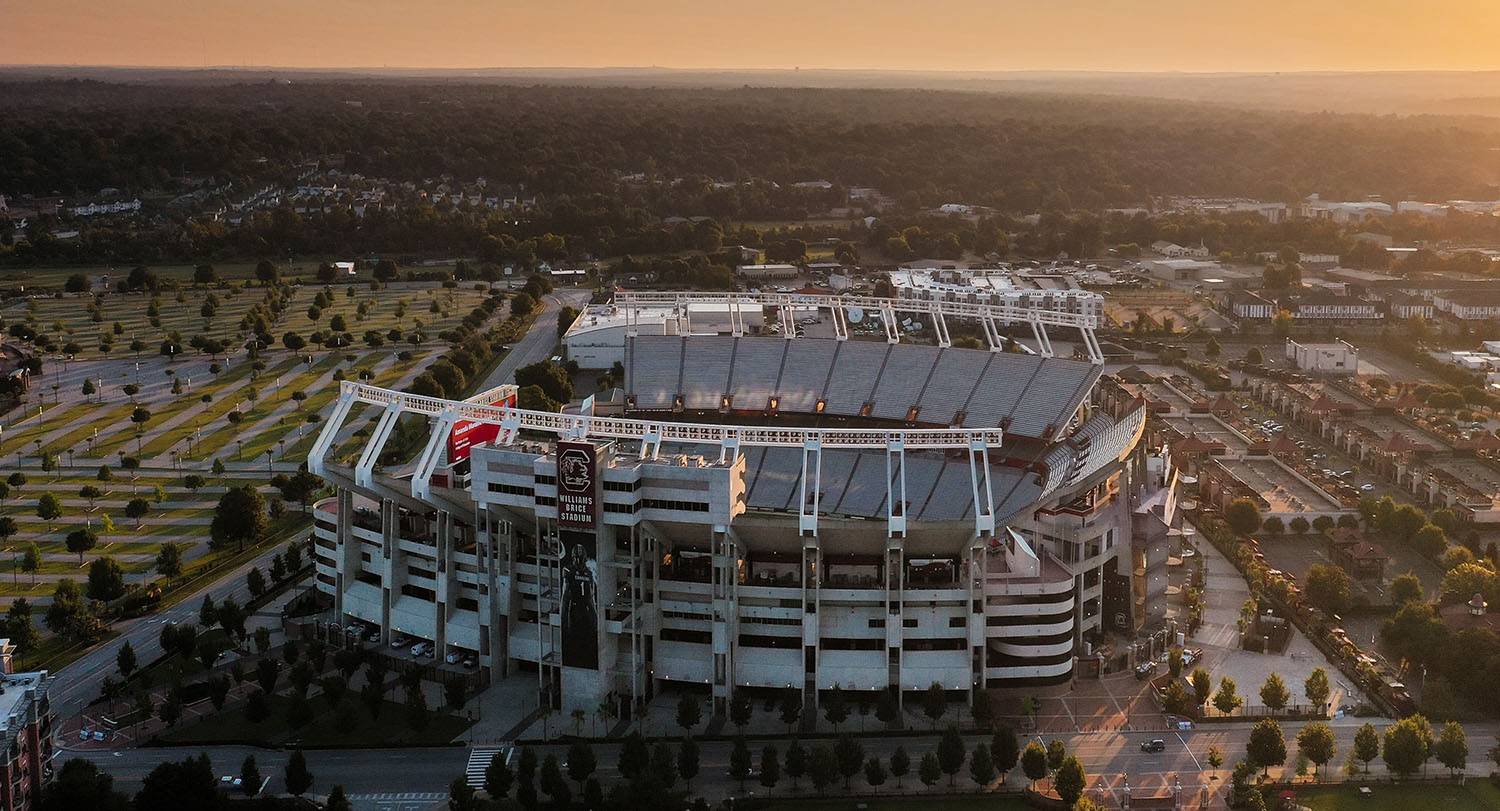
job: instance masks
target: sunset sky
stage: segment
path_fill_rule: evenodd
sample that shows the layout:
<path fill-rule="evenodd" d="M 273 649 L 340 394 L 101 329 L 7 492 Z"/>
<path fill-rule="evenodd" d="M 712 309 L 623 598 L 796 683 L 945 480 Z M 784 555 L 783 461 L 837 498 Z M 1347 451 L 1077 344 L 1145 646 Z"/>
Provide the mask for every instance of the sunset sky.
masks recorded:
<path fill-rule="evenodd" d="M 1362 0 L 1358 3 L 1311 3 L 1301 0 L 1229 3 L 1212 0 L 981 0 L 760 0 L 748 4 L 713 0 L 346 0 L 0 0 L 0 64 L 460 68 L 498 67 L 857 68 L 944 70 L 1285 71 L 1325 70 L 1500 69 L 1500 3 L 1495 0 Z"/>

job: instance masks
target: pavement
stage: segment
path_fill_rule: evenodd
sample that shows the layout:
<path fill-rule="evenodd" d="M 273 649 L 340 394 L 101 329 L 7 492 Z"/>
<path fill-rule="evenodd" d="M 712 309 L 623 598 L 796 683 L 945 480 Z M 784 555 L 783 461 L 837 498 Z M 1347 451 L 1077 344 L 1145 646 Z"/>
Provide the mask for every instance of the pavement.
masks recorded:
<path fill-rule="evenodd" d="M 543 307 L 527 334 L 514 343 L 508 353 L 475 390 L 480 391 L 511 382 L 517 369 L 547 359 L 557 344 L 556 323 L 557 313 L 566 305 L 580 310 L 592 296 L 592 290 L 568 288 L 554 291 L 543 299 Z"/>
<path fill-rule="evenodd" d="M 101 644 L 55 673 L 56 680 L 50 694 L 53 710 L 58 719 L 67 719 L 82 712 L 90 702 L 99 697 L 103 679 L 117 672 L 116 658 L 121 647 L 128 641 L 134 650 L 137 661 L 144 665 L 163 655 L 159 639 L 162 626 L 168 624 L 197 624 L 199 609 L 205 594 L 211 595 L 216 604 L 231 596 L 242 606 L 252 598 L 245 580 L 249 571 L 256 567 L 267 570 L 273 557 L 282 551 L 283 545 L 278 544 L 268 548 L 259 556 L 224 574 L 211 584 L 187 596 L 174 606 L 159 613 L 115 624 L 118 637 Z"/>
<path fill-rule="evenodd" d="M 1250 733 L 1249 724 L 1225 724 L 1179 732 L 1126 735 L 1109 731 L 1054 735 L 1082 760 L 1089 778 L 1089 794 L 1117 805 L 1128 785 L 1135 795 L 1168 793 L 1178 783 L 1186 796 L 1208 796 L 1211 806 L 1224 789 L 1232 765 L 1243 756 Z M 304 753 L 315 780 L 312 794 L 325 794 L 335 784 L 342 785 L 361 809 L 381 810 L 432 808 L 445 800 L 449 782 L 464 773 L 470 750 L 466 747 L 405 749 L 311 750 Z M 111 773 L 119 789 L 133 793 L 147 773 L 160 762 L 207 752 L 218 774 L 237 774 L 244 757 L 254 754 L 261 773 L 271 778 L 266 791 L 273 794 L 283 790 L 282 774 L 290 752 L 235 746 L 200 749 L 141 749 L 76 753 Z M 725 741 L 700 741 L 700 770 L 691 791 L 715 803 L 722 798 L 766 791 L 752 779 L 742 792 L 728 773 L 732 743 Z M 899 745 L 915 760 L 937 746 L 937 736 L 861 735 L 865 756 L 887 760 Z M 606 787 L 618 780 L 619 743 L 594 745 L 599 767 L 595 774 Z M 1321 775 L 1324 782 L 1339 779 L 1339 769 L 1352 746 L 1355 726 L 1335 727 L 1337 754 Z M 899 791 L 890 780 L 879 794 L 915 793 L 923 789 L 913 773 L 906 777 Z M 1496 724 L 1469 726 L 1471 749 L 1492 738 Z M 788 739 L 749 739 L 748 744 L 757 762 L 762 748 L 769 743 L 784 753 Z M 795 793 L 785 775 L 773 793 L 779 795 L 813 793 L 805 778 Z M 1282 723 L 1289 745 L 1289 765 L 1295 762 L 1295 737 L 1302 723 Z M 1483 757 L 1470 757 L 1469 775 L 1485 775 L 1490 764 Z M 1220 771 L 1207 768 L 1210 747 L 1218 747 L 1226 764 Z M 1142 753 L 1140 743 L 1159 737 L 1167 744 L 1160 753 Z M 565 758 L 566 745 L 532 747 L 541 759 L 550 753 Z M 1026 783 L 1018 769 L 1007 776 L 1006 784 L 1014 788 Z M 956 785 L 960 790 L 973 790 L 965 769 L 959 773 Z M 988 740 L 987 736 L 964 736 L 969 751 Z M 1379 759 L 1371 764 L 1371 777 L 1384 776 Z M 865 794 L 871 789 L 857 776 L 852 787 Z M 805 749 L 831 740 L 803 739 Z M 949 791 L 944 779 L 933 790 Z M 1282 769 L 1272 768 L 1271 776 L 1281 776 Z"/>

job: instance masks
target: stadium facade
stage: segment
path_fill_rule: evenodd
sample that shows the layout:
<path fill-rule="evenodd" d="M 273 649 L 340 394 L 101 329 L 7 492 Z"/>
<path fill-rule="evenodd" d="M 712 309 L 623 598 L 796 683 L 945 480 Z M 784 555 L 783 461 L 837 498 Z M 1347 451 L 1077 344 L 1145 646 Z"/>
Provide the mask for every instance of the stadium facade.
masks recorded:
<path fill-rule="evenodd" d="M 564 415 L 515 409 L 514 387 L 502 387 L 459 403 L 346 382 L 308 462 L 338 493 L 315 506 L 316 578 L 338 618 L 433 643 L 439 656 L 472 657 L 494 676 L 535 671 L 543 696 L 565 712 L 613 703 L 626 713 L 667 683 L 704 685 L 720 703 L 744 688 L 799 688 L 814 705 L 820 689 L 923 691 L 933 684 L 955 691 L 1059 683 L 1097 659 L 1096 643 L 1160 626 L 1165 606 L 1167 548 L 1175 511 L 1174 472 L 1142 443 L 1146 409 L 1140 401 L 1099 406 L 1090 398 L 1103 366 L 1097 360 L 1053 358 L 1044 334 L 1034 354 L 953 347 L 936 323 L 937 346 L 885 341 L 756 334 L 656 334 L 620 333 L 623 380 L 619 417 L 584 406 Z M 416 414 L 430 421 L 430 441 L 414 464 L 383 469 L 376 463 L 399 418 Z M 383 409 L 358 458 L 339 463 L 329 451 L 354 407 Z M 1054 315 L 998 309 L 979 313 L 986 335 L 998 338 L 1001 320 L 1043 322 Z M 840 302 L 800 302 L 838 322 Z M 1088 348 L 1094 348 L 1090 317 L 1072 314 Z M 970 305 L 947 318 L 974 318 Z"/>

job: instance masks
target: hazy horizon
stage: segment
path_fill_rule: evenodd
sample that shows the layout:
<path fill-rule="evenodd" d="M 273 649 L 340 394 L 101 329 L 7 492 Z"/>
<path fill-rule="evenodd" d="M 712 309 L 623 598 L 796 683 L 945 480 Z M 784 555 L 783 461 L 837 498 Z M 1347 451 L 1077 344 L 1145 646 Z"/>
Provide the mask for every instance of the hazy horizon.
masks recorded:
<path fill-rule="evenodd" d="M 763 0 L 753 6 L 729 8 L 677 0 L 646 0 L 626 6 L 601 0 L 483 3 L 472 0 L 432 0 L 418 7 L 392 0 L 327 0 L 315 4 L 278 0 L 249 4 L 207 3 L 191 7 L 167 0 L 122 0 L 106 5 L 77 0 L 12 7 L 0 36 L 0 59 L 11 66 L 361 70 L 631 70 L 746 71 L 804 69 L 858 71 L 1229 74 L 1500 70 L 1500 8 L 1487 0 L 1439 0 L 1421 7 L 1389 0 L 1371 0 L 1356 8 L 1327 8 L 1280 0 L 1239 8 L 1179 0 L 1143 0 L 1130 4 L 1088 0 L 1058 0 L 1044 7 L 998 0 L 934 0 L 917 10 L 904 4 L 861 4 L 838 0 Z"/>

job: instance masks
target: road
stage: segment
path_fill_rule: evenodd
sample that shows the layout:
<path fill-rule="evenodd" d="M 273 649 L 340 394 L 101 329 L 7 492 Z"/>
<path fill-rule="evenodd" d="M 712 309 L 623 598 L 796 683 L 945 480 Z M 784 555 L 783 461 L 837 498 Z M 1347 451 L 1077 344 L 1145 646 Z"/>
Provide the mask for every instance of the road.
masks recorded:
<path fill-rule="evenodd" d="M 1170 733 L 1083 733 L 1059 736 L 1084 763 L 1092 792 L 1121 793 L 1125 776 L 1136 790 L 1162 789 L 1180 782 L 1183 792 L 1221 792 L 1234 763 L 1243 757 L 1251 726 L 1241 723 Z M 392 808 L 401 794 L 435 798 L 445 796 L 449 783 L 464 771 L 469 749 L 453 748 L 362 750 L 317 750 L 304 753 L 315 778 L 314 793 L 326 793 L 333 784 L 343 785 L 361 808 Z M 158 762 L 198 754 L 198 749 L 139 749 L 79 753 L 110 773 L 120 789 L 131 793 Z M 741 793 L 728 774 L 731 742 L 716 741 L 700 743 L 700 771 L 692 791 L 712 800 Z M 254 753 L 260 773 L 272 777 L 266 791 L 279 792 L 288 752 L 236 747 L 213 747 L 206 749 L 218 774 L 237 773 L 244 757 Z M 907 791 L 919 787 L 914 770 L 922 754 L 936 749 L 936 736 L 859 736 L 867 757 L 876 756 L 887 762 L 897 746 L 903 747 L 913 760 L 912 773 L 904 780 Z M 595 745 L 599 768 L 595 773 L 606 787 L 618 780 L 619 744 Z M 1334 726 L 1337 749 L 1334 761 L 1325 768 L 1325 778 L 1336 775 L 1352 745 L 1357 725 L 1352 722 Z M 1469 726 L 1470 750 L 1480 750 L 1495 734 L 1496 724 Z M 1296 760 L 1295 736 L 1302 722 L 1282 723 L 1288 743 L 1288 765 Z M 758 764 L 762 747 L 770 742 L 784 755 L 788 740 L 749 740 L 754 762 Z M 1208 771 L 1209 747 L 1219 747 L 1226 764 L 1220 771 Z M 1166 742 L 1165 752 L 1142 753 L 1140 743 L 1158 736 Z M 535 746 L 539 759 L 553 753 L 563 760 L 566 746 Z M 1470 774 L 1487 773 L 1487 760 L 1470 755 Z M 965 736 L 969 751 L 988 738 Z M 958 786 L 968 788 L 967 767 L 958 774 Z M 1025 780 L 1018 769 L 1009 776 L 1012 786 Z M 856 789 L 868 791 L 861 774 L 854 779 Z M 776 793 L 786 792 L 790 782 L 784 777 Z M 804 748 L 832 741 L 803 741 Z M 750 780 L 745 789 L 765 790 Z M 1377 773 L 1382 770 L 1378 758 L 1371 768 Z M 810 790 L 803 779 L 802 792 Z"/>
<path fill-rule="evenodd" d="M 271 559 L 282 551 L 283 545 L 277 544 L 266 549 L 261 555 L 222 575 L 214 582 L 184 598 L 175 606 L 162 612 L 117 624 L 118 637 L 100 645 L 58 671 L 50 696 L 54 713 L 60 719 L 70 718 L 80 712 L 99 695 L 104 678 L 115 674 L 118 651 L 128 640 L 142 666 L 154 660 L 162 654 L 159 638 L 162 625 L 180 623 L 197 624 L 199 610 L 204 594 L 212 595 L 215 604 L 230 596 L 243 606 L 251 598 L 245 578 L 251 569 L 257 567 L 268 571 Z"/>
<path fill-rule="evenodd" d="M 528 333 L 515 343 L 507 355 L 476 389 L 482 391 L 512 381 L 516 370 L 524 366 L 544 360 L 550 356 L 557 342 L 556 323 L 557 314 L 565 305 L 580 309 L 591 299 L 592 291 L 583 289 L 570 288 L 557 290 L 543 299 L 543 307 Z"/>

